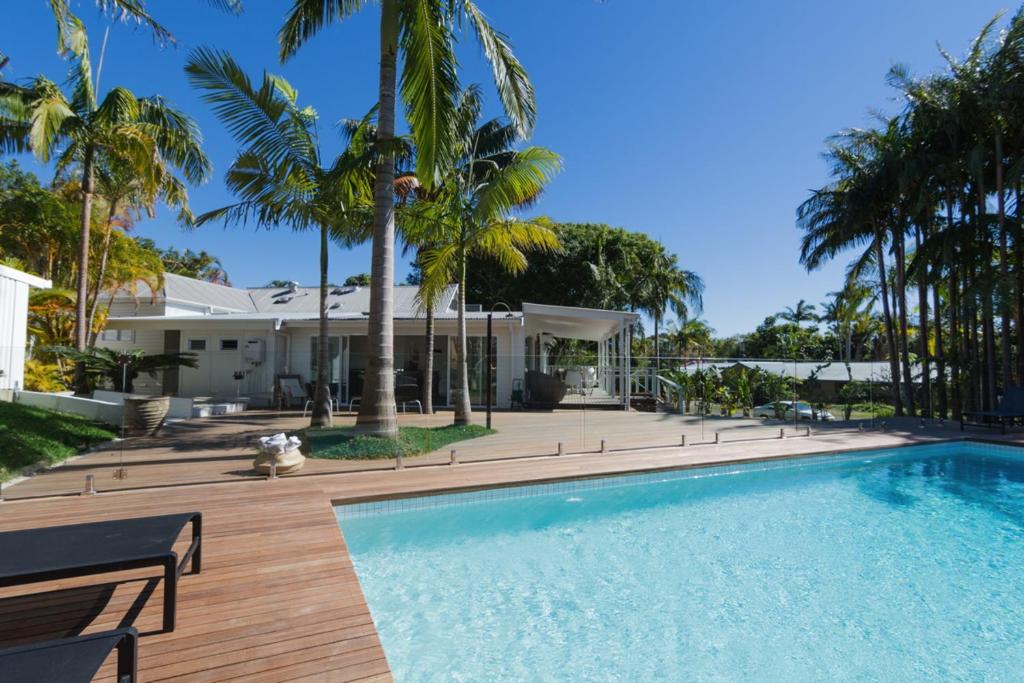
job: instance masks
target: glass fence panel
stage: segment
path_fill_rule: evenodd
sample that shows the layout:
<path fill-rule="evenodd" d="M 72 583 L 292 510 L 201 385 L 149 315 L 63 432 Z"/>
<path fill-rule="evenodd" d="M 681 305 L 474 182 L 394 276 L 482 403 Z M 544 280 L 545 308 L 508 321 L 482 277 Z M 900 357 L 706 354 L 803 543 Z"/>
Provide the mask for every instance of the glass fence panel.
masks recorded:
<path fill-rule="evenodd" d="M 199 358 L 198 368 L 180 366 L 139 373 L 113 366 L 90 376 L 91 390 L 75 396 L 70 388 L 71 373 L 31 360 L 25 372 L 10 370 L 17 349 L 1 349 L 0 400 L 22 404 L 18 409 L 42 411 L 34 418 L 44 431 L 60 434 L 64 418 L 49 416 L 47 410 L 75 416 L 92 431 L 91 436 L 50 455 L 24 449 L 0 462 L 4 498 L 13 498 L 170 485 L 258 480 L 269 476 L 266 458 L 258 462 L 259 438 L 282 434 L 301 440 L 302 465 L 293 467 L 276 457 L 278 476 L 310 476 L 567 456 L 631 458 L 661 449 L 798 437 L 826 432 L 852 435 L 873 430 L 923 428 L 918 419 L 895 419 L 888 362 L 845 362 L 822 359 L 765 359 L 629 356 L 621 349 L 526 345 L 525 353 L 511 353 L 500 337 L 468 339 L 464 365 L 454 337 L 396 336 L 392 379 L 395 404 L 360 416 L 373 386 L 374 361 L 362 339 L 334 335 L 327 346 L 329 415 L 316 415 L 316 383 L 320 351 L 314 335 L 305 340 L 246 359 Z M 169 394 L 162 426 L 147 436 L 137 424 L 140 403 Z M 68 465 L 21 480 L 22 468 L 72 456 L 83 443 L 99 450 Z M 397 424 L 397 438 L 380 438 L 374 434 Z M 192 372 L 218 381 L 201 387 Z M 128 376 L 135 376 L 130 395 L 122 391 Z"/>

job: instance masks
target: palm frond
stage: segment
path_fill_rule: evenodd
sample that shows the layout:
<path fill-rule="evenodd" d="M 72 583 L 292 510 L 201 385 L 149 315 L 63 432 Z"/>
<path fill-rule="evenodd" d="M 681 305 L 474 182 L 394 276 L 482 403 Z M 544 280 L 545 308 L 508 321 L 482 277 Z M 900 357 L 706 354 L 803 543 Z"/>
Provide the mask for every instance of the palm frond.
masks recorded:
<path fill-rule="evenodd" d="M 536 120 L 536 105 L 534 89 L 524 68 L 515 56 L 507 37 L 493 28 L 489 23 L 486 17 L 471 0 L 462 0 L 462 8 L 473 27 L 486 57 L 491 65 L 496 86 L 506 113 L 516 128 L 520 136 L 524 138 L 531 134 Z"/>
<path fill-rule="evenodd" d="M 325 26 L 336 20 L 342 20 L 359 11 L 369 0 L 294 0 L 293 4 L 286 16 L 285 21 L 278 34 L 280 60 L 284 62 L 293 56 L 303 44 L 314 36 Z"/>
<path fill-rule="evenodd" d="M 534 202 L 551 180 L 561 170 L 561 157 L 552 151 L 542 147 L 528 147 L 516 153 L 513 159 L 507 165 L 491 174 L 484 185 L 476 190 L 477 196 L 477 204 L 473 212 L 475 219 L 481 222 L 487 222 L 517 209 L 524 208 Z"/>
<path fill-rule="evenodd" d="M 400 86 L 417 152 L 416 163 L 417 175 L 426 187 L 432 187 L 439 179 L 444 168 L 454 157 L 457 139 L 454 131 L 456 97 L 459 93 L 456 59 L 453 50 L 453 38 L 449 21 L 437 0 L 407 0 L 399 6 L 400 40 L 404 55 Z"/>

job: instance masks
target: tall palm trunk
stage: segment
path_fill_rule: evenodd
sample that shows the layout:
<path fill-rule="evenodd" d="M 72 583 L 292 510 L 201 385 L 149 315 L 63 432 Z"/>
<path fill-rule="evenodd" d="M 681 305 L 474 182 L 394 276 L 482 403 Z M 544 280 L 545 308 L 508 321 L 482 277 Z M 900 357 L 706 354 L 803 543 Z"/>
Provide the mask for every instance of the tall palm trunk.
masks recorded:
<path fill-rule="evenodd" d="M 654 344 L 655 366 L 655 376 L 660 375 L 660 337 L 659 332 L 660 320 L 660 316 L 656 312 L 653 317 L 654 327 Z M 655 386 L 657 386 L 658 379 L 655 379 Z"/>
<path fill-rule="evenodd" d="M 884 323 L 889 350 L 890 374 L 893 391 L 894 408 L 896 416 L 903 416 L 902 402 L 900 396 L 900 390 L 899 367 L 892 313 L 890 309 L 887 277 L 881 231 L 876 227 L 874 243 L 875 255 L 878 267 L 881 298 L 883 305 L 883 313 Z"/>
<path fill-rule="evenodd" d="M 91 221 L 94 187 L 94 171 L 95 149 L 89 144 L 85 150 L 83 161 L 82 193 L 83 197 L 80 230 L 75 327 L 75 348 L 79 351 L 84 351 L 88 342 L 88 330 L 87 308 L 89 265 L 91 234 Z M 76 393 L 81 394 L 88 393 L 89 387 L 84 364 L 80 362 L 75 365 L 73 381 Z"/>
<path fill-rule="evenodd" d="M 1021 185 L 1017 183 L 1015 189 L 1015 199 L 1017 226 L 1013 242 L 1015 269 L 1015 319 L 1017 347 L 1017 386 L 1024 386 L 1024 241 L 1022 241 L 1022 209 L 1021 204 L 1023 199 Z"/>
<path fill-rule="evenodd" d="M 368 358 L 360 410 L 356 422 L 356 430 L 362 433 L 397 439 L 398 426 L 394 392 L 393 321 L 394 237 L 394 158 L 386 153 L 376 165 L 374 191 L 374 216 L 368 332 Z M 378 139 L 383 143 L 391 142 L 395 134 L 396 78 L 399 29 L 398 22 L 398 0 L 382 0 L 381 5 L 378 130 Z"/>
<path fill-rule="evenodd" d="M 999 252 L 1000 274 L 1000 284 L 998 288 L 1000 305 L 1001 368 L 1002 379 L 1002 385 L 1004 389 L 1012 384 L 1010 328 L 1009 284 L 1008 239 L 1005 217 L 1005 196 L 1003 158 L 1003 139 L 1001 133 L 996 133 L 995 140 L 995 169 L 997 204 L 997 220 L 1000 244 Z"/>
<path fill-rule="evenodd" d="M 313 408 L 311 414 L 310 427 L 328 427 L 332 425 L 333 413 L 331 409 L 328 319 L 328 226 L 320 225 L 320 252 L 319 319 L 317 366 L 317 373 Z"/>
<path fill-rule="evenodd" d="M 957 267 L 953 266 L 950 271 L 949 281 L 950 351 L 951 356 L 952 412 L 951 416 L 955 420 L 959 420 L 963 409 L 961 386 L 961 368 L 964 357 L 962 353 L 963 343 L 960 331 L 959 300 L 959 280 Z M 957 263 L 954 257 L 953 264 Z"/>
<path fill-rule="evenodd" d="M 927 222 L 924 227 L 918 226 L 915 230 L 915 243 L 917 256 L 920 261 L 917 281 L 918 289 L 919 321 L 919 352 L 922 368 L 922 416 L 931 418 L 932 414 L 932 402 L 930 368 L 930 364 L 928 304 L 928 287 L 927 283 L 928 271 L 927 265 L 921 252 L 922 238 L 922 232 L 928 231 Z"/>
<path fill-rule="evenodd" d="M 433 401 L 433 394 L 434 390 L 433 383 L 434 361 L 435 331 L 434 303 L 429 301 L 426 305 L 426 322 L 425 343 L 426 351 L 424 375 L 424 384 L 422 398 L 422 403 L 424 411 L 428 416 L 434 413 Z"/>
<path fill-rule="evenodd" d="M 99 300 L 109 260 L 109 250 L 113 229 L 113 223 L 117 209 L 117 200 L 111 200 L 108 212 L 108 216 L 103 237 L 102 249 L 100 259 L 100 264 L 97 277 L 90 297 L 88 322 L 89 328 L 89 345 L 95 345 L 99 332 L 95 327 L 95 321 L 99 306 Z"/>
<path fill-rule="evenodd" d="M 91 218 L 94 194 L 94 170 L 95 150 L 91 145 L 86 147 L 83 160 L 82 192 L 83 197 L 80 227 L 75 331 L 75 341 L 76 349 L 80 351 L 86 348 L 88 340 L 88 326 L 87 311 L 89 263 L 91 234 Z"/>
<path fill-rule="evenodd" d="M 458 292 L 457 335 L 457 372 L 456 381 L 457 385 L 454 406 L 454 424 L 459 425 L 470 424 L 471 408 L 468 379 L 467 336 L 465 315 L 466 301 L 466 258 L 464 252 L 460 257 Z M 489 386 L 484 389 L 489 391 Z M 491 362 L 488 358 L 486 362 Z"/>
<path fill-rule="evenodd" d="M 904 232 L 901 227 L 896 229 L 894 241 L 896 264 L 896 280 L 897 302 L 899 321 L 899 336 L 904 388 L 907 412 L 912 417 L 915 413 L 915 402 L 909 351 L 908 336 L 906 282 L 906 270 L 905 239 Z"/>
<path fill-rule="evenodd" d="M 982 348 L 983 360 L 982 405 L 985 410 L 995 409 L 996 403 L 996 367 L 994 311 L 993 300 L 995 293 L 991 253 L 991 239 L 986 223 L 986 195 L 983 181 L 979 174 L 978 191 L 978 211 L 977 216 L 978 238 L 985 247 L 982 251 L 982 283 L 983 287 L 982 306 Z"/>

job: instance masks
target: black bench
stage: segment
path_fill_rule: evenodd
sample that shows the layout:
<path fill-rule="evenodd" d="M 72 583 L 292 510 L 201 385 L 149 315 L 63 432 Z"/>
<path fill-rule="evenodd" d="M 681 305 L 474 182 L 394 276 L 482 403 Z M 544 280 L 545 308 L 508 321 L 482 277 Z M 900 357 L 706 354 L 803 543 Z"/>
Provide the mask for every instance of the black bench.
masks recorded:
<path fill-rule="evenodd" d="M 137 630 L 129 627 L 100 633 L 24 645 L 0 651 L 0 678 L 6 683 L 37 683 L 42 681 L 57 683 L 90 683 L 113 649 L 117 648 L 117 683 L 137 683 Z"/>
<path fill-rule="evenodd" d="M 999 424 L 1005 435 L 1007 423 L 1011 423 L 1016 419 L 1024 419 L 1024 387 L 1007 387 L 996 409 L 991 411 L 972 411 L 962 413 L 960 422 L 961 432 L 969 421 L 974 424 L 984 424 L 989 427 L 995 423 Z"/>
<path fill-rule="evenodd" d="M 10 531 L 0 533 L 0 587 L 11 586 L 155 566 L 164 567 L 164 589 L 163 630 L 173 632 L 175 624 L 177 580 L 191 559 L 191 573 L 198 574 L 201 568 L 201 537 L 202 515 L 198 512 Z M 192 526 L 192 541 L 180 563 L 172 548 L 183 528 L 190 521 Z"/>

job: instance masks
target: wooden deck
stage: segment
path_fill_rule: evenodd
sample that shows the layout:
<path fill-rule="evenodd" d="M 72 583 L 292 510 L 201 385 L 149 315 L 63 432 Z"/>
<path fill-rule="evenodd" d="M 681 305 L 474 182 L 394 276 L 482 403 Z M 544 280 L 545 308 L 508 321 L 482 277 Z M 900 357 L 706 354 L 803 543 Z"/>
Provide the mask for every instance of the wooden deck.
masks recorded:
<path fill-rule="evenodd" d="M 189 484 L 178 475 L 190 464 L 220 461 L 198 446 L 229 436 L 206 434 L 191 447 L 169 445 L 157 464 L 131 466 L 129 477 L 141 490 L 15 500 L 0 503 L 0 530 L 196 510 L 204 513 L 204 566 L 200 576 L 184 575 L 179 583 L 178 626 L 174 633 L 159 633 L 163 591 L 158 572 L 143 571 L 0 590 L 0 645 L 134 624 L 143 634 L 139 644 L 142 681 L 338 681 L 391 680 L 387 662 L 332 509 L 333 503 L 557 479 L 859 448 L 885 447 L 961 436 L 954 424 L 922 430 L 909 421 L 899 431 L 858 433 L 822 431 L 809 438 L 546 457 L 386 471 L 366 471 L 265 481 L 237 474 L 247 466 L 240 457 L 230 462 L 236 474 L 212 484 Z M 66 494 L 66 482 L 54 473 L 15 486 L 10 492 L 31 484 L 34 496 Z M 74 464 L 85 468 L 91 458 L 107 458 L 103 453 L 84 457 Z M 209 423 L 224 429 L 230 422 Z"/>

